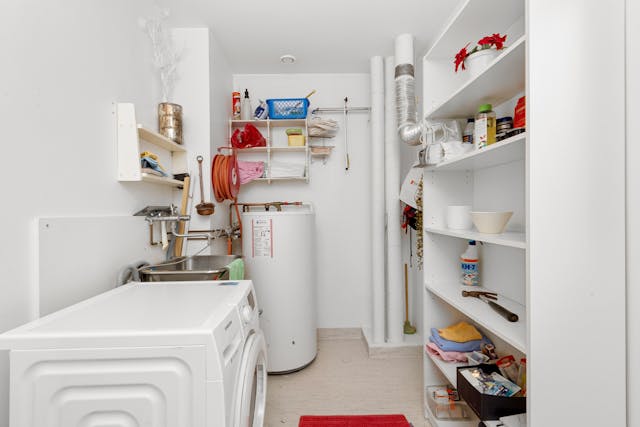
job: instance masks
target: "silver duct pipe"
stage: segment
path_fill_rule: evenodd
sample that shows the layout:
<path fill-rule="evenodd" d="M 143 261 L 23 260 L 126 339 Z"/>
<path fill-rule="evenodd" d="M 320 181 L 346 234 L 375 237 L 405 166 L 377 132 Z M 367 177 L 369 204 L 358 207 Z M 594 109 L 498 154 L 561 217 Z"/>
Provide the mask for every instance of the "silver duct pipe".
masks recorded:
<path fill-rule="evenodd" d="M 409 145 L 415 146 L 420 144 L 420 139 L 423 129 L 422 124 L 418 123 L 415 93 L 415 77 L 413 51 L 413 36 L 409 34 L 398 35 L 395 41 L 395 56 L 396 60 L 395 75 L 396 106 L 396 110 L 398 125 L 398 133 L 400 140 Z"/>

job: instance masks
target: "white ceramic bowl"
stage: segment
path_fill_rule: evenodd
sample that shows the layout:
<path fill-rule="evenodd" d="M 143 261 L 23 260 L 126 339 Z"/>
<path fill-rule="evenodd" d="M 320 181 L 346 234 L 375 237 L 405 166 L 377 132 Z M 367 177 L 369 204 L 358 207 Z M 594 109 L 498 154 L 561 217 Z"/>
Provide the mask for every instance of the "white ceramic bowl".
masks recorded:
<path fill-rule="evenodd" d="M 481 212 L 473 211 L 471 214 L 472 221 L 479 232 L 490 234 L 498 234 L 503 232 L 508 222 L 513 215 L 513 211 L 495 212 Z"/>

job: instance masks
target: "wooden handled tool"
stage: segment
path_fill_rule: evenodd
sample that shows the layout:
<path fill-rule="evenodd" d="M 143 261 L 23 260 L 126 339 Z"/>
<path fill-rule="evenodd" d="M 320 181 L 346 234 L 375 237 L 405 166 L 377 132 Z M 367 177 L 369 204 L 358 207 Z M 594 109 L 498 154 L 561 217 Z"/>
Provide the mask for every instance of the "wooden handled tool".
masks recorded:
<path fill-rule="evenodd" d="M 188 176 L 184 178 L 183 185 L 182 199 L 181 200 L 180 215 L 187 215 L 187 210 L 188 202 L 190 186 L 190 177 Z M 174 251 L 175 258 L 182 256 L 184 238 L 180 237 L 176 240 Z M 185 221 L 180 221 L 178 227 L 178 234 L 185 234 L 186 223 Z"/>

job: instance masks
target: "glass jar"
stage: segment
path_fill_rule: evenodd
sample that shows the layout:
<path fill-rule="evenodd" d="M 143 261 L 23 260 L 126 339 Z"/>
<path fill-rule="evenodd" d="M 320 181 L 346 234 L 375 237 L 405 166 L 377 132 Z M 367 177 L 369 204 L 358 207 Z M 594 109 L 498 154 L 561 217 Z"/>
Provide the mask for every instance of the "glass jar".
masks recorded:
<path fill-rule="evenodd" d="M 474 140 L 476 149 L 481 149 L 496 142 L 496 113 L 492 111 L 492 104 L 483 104 L 478 108 L 478 112 L 475 119 L 475 125 Z"/>

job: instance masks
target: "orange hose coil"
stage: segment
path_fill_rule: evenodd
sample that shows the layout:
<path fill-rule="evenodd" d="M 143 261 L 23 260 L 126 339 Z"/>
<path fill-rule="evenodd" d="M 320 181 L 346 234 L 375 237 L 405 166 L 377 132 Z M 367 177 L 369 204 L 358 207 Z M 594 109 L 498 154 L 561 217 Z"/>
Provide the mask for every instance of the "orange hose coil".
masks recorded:
<path fill-rule="evenodd" d="M 240 188 L 240 183 L 238 173 L 238 166 L 235 154 L 228 156 L 218 154 L 212 159 L 211 175 L 211 179 L 214 192 L 214 196 L 217 202 L 222 202 L 225 200 L 230 200 L 234 202 L 241 236 L 243 231 L 241 218 L 237 202 L 237 198 Z M 229 236 L 228 245 L 228 254 L 231 255 L 231 239 Z"/>

